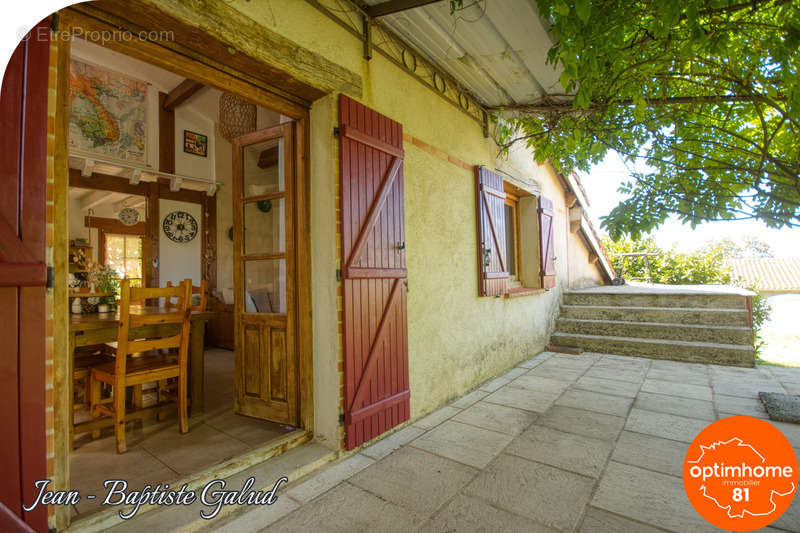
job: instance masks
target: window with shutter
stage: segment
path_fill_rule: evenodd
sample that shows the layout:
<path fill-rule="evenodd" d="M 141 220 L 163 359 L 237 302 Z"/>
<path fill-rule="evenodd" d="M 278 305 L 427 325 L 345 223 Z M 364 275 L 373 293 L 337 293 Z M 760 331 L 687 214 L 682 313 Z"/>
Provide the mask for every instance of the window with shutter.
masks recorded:
<path fill-rule="evenodd" d="M 541 287 L 547 289 L 555 286 L 555 282 L 556 272 L 555 268 L 554 241 L 553 232 L 554 228 L 553 219 L 554 215 L 553 202 L 540 195 L 538 212 L 539 216 L 540 254 L 540 263 Z"/>
<path fill-rule="evenodd" d="M 505 204 L 506 197 L 502 177 L 482 166 L 477 166 L 475 170 L 476 180 L 476 201 L 477 217 L 479 292 L 479 296 L 499 296 L 505 293 L 509 276 L 507 261 L 507 244 Z"/>

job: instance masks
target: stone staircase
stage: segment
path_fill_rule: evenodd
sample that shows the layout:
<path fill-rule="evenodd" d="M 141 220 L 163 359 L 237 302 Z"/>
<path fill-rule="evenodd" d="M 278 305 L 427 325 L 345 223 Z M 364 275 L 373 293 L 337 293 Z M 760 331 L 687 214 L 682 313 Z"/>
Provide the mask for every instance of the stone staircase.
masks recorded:
<path fill-rule="evenodd" d="M 562 306 L 550 344 L 595 352 L 639 356 L 680 361 L 745 366 L 754 366 L 753 337 L 750 322 L 750 292 L 733 287 L 669 286 L 660 285 L 634 286 L 625 285 L 573 290 L 565 292 Z"/>

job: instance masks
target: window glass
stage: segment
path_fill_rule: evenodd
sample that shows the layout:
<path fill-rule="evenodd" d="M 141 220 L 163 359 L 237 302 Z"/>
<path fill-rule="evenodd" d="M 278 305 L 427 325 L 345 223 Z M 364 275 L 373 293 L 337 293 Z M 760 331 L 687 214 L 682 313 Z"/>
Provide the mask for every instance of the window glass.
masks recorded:
<path fill-rule="evenodd" d="M 105 265 L 111 267 L 118 275 L 120 279 L 128 279 L 132 280 L 131 286 L 141 286 L 142 276 L 142 240 L 140 236 L 105 234 Z"/>
<path fill-rule="evenodd" d="M 515 238 L 516 216 L 516 210 L 515 205 L 511 205 L 507 203 L 505 206 L 505 227 L 506 249 L 506 269 L 512 276 L 516 276 L 516 243 Z"/>

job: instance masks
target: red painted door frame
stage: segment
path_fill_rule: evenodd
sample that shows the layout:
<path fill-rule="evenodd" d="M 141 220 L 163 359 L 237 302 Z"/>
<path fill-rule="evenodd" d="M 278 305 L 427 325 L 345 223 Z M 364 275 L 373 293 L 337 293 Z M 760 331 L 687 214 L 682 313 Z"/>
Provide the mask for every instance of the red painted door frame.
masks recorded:
<path fill-rule="evenodd" d="M 36 25 L 16 49 L 4 74 L 0 96 L 0 248 L 0 337 L 4 345 L 0 359 L 0 425 L 3 429 L 3 437 L 0 441 L 0 531 L 47 531 L 47 508 L 40 506 L 27 513 L 21 507 L 34 501 L 38 491 L 34 481 L 46 478 L 45 396 L 46 278 L 45 256 L 46 236 L 46 197 L 48 86 L 50 43 L 49 18 Z"/>
<path fill-rule="evenodd" d="M 345 417 L 346 448 L 350 450 L 409 419 L 408 353 L 406 303 L 407 277 L 405 251 L 403 184 L 403 138 L 401 125 L 341 94 L 339 100 L 339 134 L 340 140 L 343 328 Z"/>

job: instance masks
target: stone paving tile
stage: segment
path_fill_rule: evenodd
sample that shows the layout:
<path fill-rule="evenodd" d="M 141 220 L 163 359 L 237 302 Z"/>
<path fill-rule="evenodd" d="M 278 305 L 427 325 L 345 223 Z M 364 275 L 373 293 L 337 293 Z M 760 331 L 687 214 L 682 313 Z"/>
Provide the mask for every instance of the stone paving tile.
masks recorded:
<path fill-rule="evenodd" d="M 591 502 L 593 506 L 636 520 L 677 532 L 691 531 L 696 532 L 720 532 L 708 523 L 695 511 L 689 502 L 685 492 L 682 479 L 611 461 L 608 466 L 597 490 Z"/>
<path fill-rule="evenodd" d="M 367 467 L 374 463 L 373 459 L 364 456 L 360 454 L 355 454 L 327 468 L 313 476 L 309 479 L 287 490 L 286 493 L 292 498 L 302 503 L 310 501 Z"/>
<path fill-rule="evenodd" d="M 681 442 L 628 431 L 623 431 L 612 454 L 612 460 L 618 462 L 640 467 L 675 476 L 682 477 L 683 462 L 689 445 Z"/>
<path fill-rule="evenodd" d="M 777 381 L 752 382 L 743 380 L 736 382 L 723 381 L 725 382 L 713 381 L 712 386 L 715 394 L 720 394 L 751 398 L 757 398 L 759 392 L 775 392 L 786 393 L 784 387 Z"/>
<path fill-rule="evenodd" d="M 651 363 L 650 359 L 630 356 L 611 354 L 605 354 L 586 352 L 585 355 L 592 354 L 597 357 L 598 361 L 613 362 L 617 362 L 628 365 L 631 367 L 637 366 L 648 367 Z"/>
<path fill-rule="evenodd" d="M 527 374 L 516 379 L 507 386 L 514 387 L 524 388 L 537 391 L 549 392 L 559 394 L 565 391 L 570 385 L 568 382 Z"/>
<path fill-rule="evenodd" d="M 513 440 L 504 453 L 510 454 L 564 469 L 587 476 L 597 478 L 600 474 L 613 447 L 613 443 L 557 430 L 535 424 Z"/>
<path fill-rule="evenodd" d="M 451 420 L 428 432 L 411 443 L 412 446 L 479 468 L 483 468 L 497 456 L 512 440 L 512 436 L 457 422 Z"/>
<path fill-rule="evenodd" d="M 410 447 L 404 447 L 352 477 L 348 482 L 383 499 L 425 516 L 429 516 L 451 498 L 473 479 L 478 471 L 468 466 Z"/>
<path fill-rule="evenodd" d="M 531 520 L 495 507 L 479 499 L 462 495 L 458 495 L 441 511 L 437 515 L 421 526 L 417 533 L 489 532 L 499 531 L 511 533 L 556 533 L 554 530 Z"/>
<path fill-rule="evenodd" d="M 590 506 L 587 511 L 579 533 L 663 533 L 663 530 L 616 515 L 607 512 Z"/>
<path fill-rule="evenodd" d="M 615 440 L 625 424 L 625 418 L 569 407 L 555 406 L 537 420 L 536 424 L 567 432 L 603 440 Z"/>
<path fill-rule="evenodd" d="M 627 430 L 663 438 L 675 440 L 689 443 L 708 425 L 707 421 L 683 417 L 675 415 L 643 410 L 634 407 L 631 411 L 624 428 Z"/>
<path fill-rule="evenodd" d="M 479 389 L 477 389 L 463 396 L 457 400 L 451 403 L 450 406 L 455 408 L 462 409 L 466 408 L 486 397 L 490 393 Z"/>
<path fill-rule="evenodd" d="M 714 404 L 718 412 L 727 416 L 734 415 L 750 416 L 764 419 L 768 418 L 767 412 L 758 398 L 748 398 L 716 394 L 714 398 Z"/>
<path fill-rule="evenodd" d="M 529 371 L 527 369 L 519 367 L 515 367 L 510 370 L 500 377 L 510 380 L 514 380 Z"/>
<path fill-rule="evenodd" d="M 512 387 L 503 387 L 503 388 L 491 394 L 482 400 L 486 402 L 499 404 L 540 413 L 545 412 L 553 403 L 558 398 L 559 394 Z"/>
<path fill-rule="evenodd" d="M 775 528 L 796 533 L 800 533 L 800 498 L 795 494 L 794 500 L 790 506 L 782 516 L 772 524 Z"/>
<path fill-rule="evenodd" d="M 712 402 L 661 394 L 657 394 L 646 392 L 640 392 L 635 401 L 634 406 L 638 408 L 653 411 L 672 414 L 711 421 L 717 420 L 717 416 Z"/>
<path fill-rule="evenodd" d="M 595 480 L 546 465 L 509 455 L 503 454 L 479 475 L 464 491 L 467 495 L 486 500 L 495 506 L 517 514 L 525 516 L 550 527 L 563 531 L 571 531 L 576 527 L 586 504 L 590 499 Z"/>
<path fill-rule="evenodd" d="M 679 361 L 675 361 L 664 359 L 652 359 L 650 367 L 652 369 L 665 370 L 679 370 L 693 372 L 708 372 L 713 365 L 709 365 L 701 363 L 691 363 Z M 717 368 L 729 368 L 720 366 Z"/>
<path fill-rule="evenodd" d="M 372 531 L 384 533 L 406 533 L 412 530 L 422 522 L 423 518 L 410 510 L 401 507 L 345 482 L 314 501 L 301 507 L 263 531 L 270 533 L 322 532 L 327 533 L 349 533 L 357 531 Z"/>
<path fill-rule="evenodd" d="M 793 383 L 800 384 L 800 368 L 785 368 L 781 367 L 767 366 L 767 370 L 780 381 L 784 383 Z"/>
<path fill-rule="evenodd" d="M 598 366 L 600 364 L 596 364 L 583 375 L 587 377 L 624 381 L 639 384 L 644 379 L 645 373 L 644 371 L 632 371 L 610 367 Z"/>
<path fill-rule="evenodd" d="M 639 389 L 639 384 L 613 380 L 589 377 L 581 377 L 576 383 L 576 387 L 586 390 L 631 398 L 635 397 Z"/>
<path fill-rule="evenodd" d="M 250 531 L 259 531 L 298 508 L 300 505 L 289 498 L 285 498 L 278 497 L 276 502 L 271 505 L 259 505 L 255 506 L 248 512 L 242 514 L 236 515 L 231 519 L 223 523 L 214 525 L 213 530 L 216 533 L 240 533 Z"/>
<path fill-rule="evenodd" d="M 530 369 L 535 367 L 539 365 L 548 359 L 553 356 L 553 352 L 543 352 L 538 355 L 523 362 L 516 366 Z"/>
<path fill-rule="evenodd" d="M 618 416 L 626 416 L 634 399 L 571 388 L 558 398 L 556 405 L 583 409 Z"/>
<path fill-rule="evenodd" d="M 445 406 L 435 411 L 424 418 L 413 423 L 413 425 L 426 430 L 430 429 L 440 424 L 446 420 L 458 414 L 461 410 L 451 406 Z"/>
<path fill-rule="evenodd" d="M 785 382 L 781 383 L 788 394 L 796 395 L 800 396 L 800 383 Z"/>
<path fill-rule="evenodd" d="M 657 380 L 648 378 L 644 382 L 640 391 L 661 394 L 707 401 L 711 401 L 712 397 L 712 389 L 707 385 L 695 385 L 691 384 Z"/>
<path fill-rule="evenodd" d="M 539 366 L 528 372 L 526 375 L 552 379 L 572 383 L 582 376 L 586 371 L 583 369 L 569 369 L 554 367 L 547 367 Z"/>
<path fill-rule="evenodd" d="M 579 356 L 560 354 L 556 354 L 542 364 L 549 366 L 557 366 L 565 368 L 588 368 L 596 362 L 597 358 L 598 357 L 578 355 Z"/>
<path fill-rule="evenodd" d="M 479 402 L 459 413 L 453 420 L 481 427 L 489 430 L 507 434 L 514 436 L 520 433 L 530 426 L 538 415 L 528 411 L 486 402 Z"/>
<path fill-rule="evenodd" d="M 478 389 L 484 391 L 491 393 L 499 389 L 505 385 L 509 383 L 509 379 L 503 377 L 499 377 L 486 383 Z"/>
<path fill-rule="evenodd" d="M 425 430 L 414 426 L 408 426 L 364 449 L 359 453 L 377 460 L 384 457 L 423 434 Z"/>
<path fill-rule="evenodd" d="M 709 386 L 710 380 L 707 371 L 702 371 L 694 372 L 678 370 L 651 369 L 647 373 L 648 379 L 653 379 L 688 384 Z"/>

